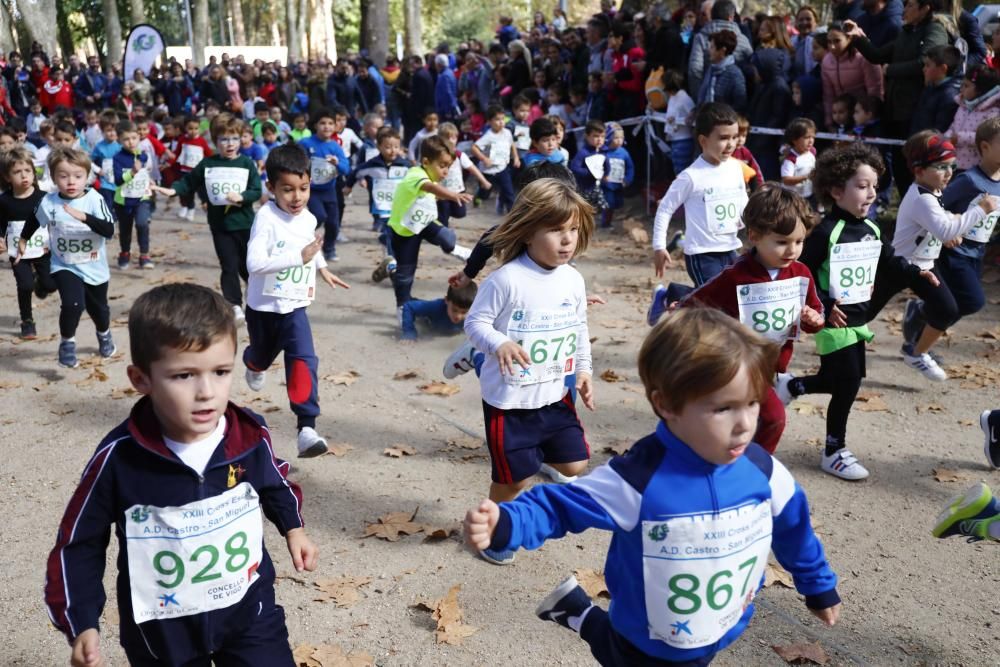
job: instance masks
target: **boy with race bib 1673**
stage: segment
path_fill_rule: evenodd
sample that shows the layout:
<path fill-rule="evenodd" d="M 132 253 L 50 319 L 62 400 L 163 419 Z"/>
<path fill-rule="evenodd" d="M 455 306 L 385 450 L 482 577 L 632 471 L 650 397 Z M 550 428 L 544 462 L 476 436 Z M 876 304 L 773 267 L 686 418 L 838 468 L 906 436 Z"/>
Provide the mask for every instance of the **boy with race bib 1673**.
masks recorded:
<path fill-rule="evenodd" d="M 487 499 L 465 516 L 465 539 L 476 549 L 538 549 L 546 540 L 596 527 L 613 533 L 604 571 L 612 600 L 609 612 L 595 606 L 573 576 L 565 580 L 538 606 L 537 615 L 580 633 L 601 665 L 707 665 L 719 651 L 737 640 L 751 620 L 754 596 L 761 586 L 770 551 L 791 574 L 810 611 L 829 626 L 838 620 L 840 608 L 837 580 L 811 527 L 806 496 L 787 469 L 752 440 L 760 401 L 769 386 L 779 346 L 749 331 L 734 319 L 716 310 L 693 308 L 670 313 L 647 337 L 639 353 L 639 370 L 648 398 L 659 420 L 655 432 L 637 441 L 630 450 L 569 485 L 538 485 L 515 500 L 498 505 Z"/>
<path fill-rule="evenodd" d="M 98 623 L 107 598 L 103 585 L 105 554 L 113 525 L 118 544 L 117 591 L 121 642 L 130 665 L 236 664 L 263 667 L 293 667 L 283 609 L 275 603 L 275 569 L 263 542 L 264 514 L 284 536 L 297 571 L 316 568 L 318 550 L 303 529 L 301 489 L 287 478 L 288 464 L 274 456 L 270 433 L 261 417 L 229 402 L 237 340 L 233 312 L 221 296 L 206 287 L 168 283 L 138 297 L 128 314 L 132 364 L 126 369 L 132 385 L 142 395 L 128 418 L 106 436 L 91 458 L 61 520 L 46 570 L 45 599 L 50 619 L 72 644 L 71 665 L 93 667 L 102 664 Z"/>

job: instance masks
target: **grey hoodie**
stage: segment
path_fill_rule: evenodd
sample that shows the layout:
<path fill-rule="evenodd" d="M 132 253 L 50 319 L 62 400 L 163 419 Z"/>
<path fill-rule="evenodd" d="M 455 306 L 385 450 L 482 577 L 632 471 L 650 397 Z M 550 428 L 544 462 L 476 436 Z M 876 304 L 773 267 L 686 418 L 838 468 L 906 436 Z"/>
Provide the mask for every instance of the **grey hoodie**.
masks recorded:
<path fill-rule="evenodd" d="M 737 47 L 732 55 L 738 65 L 747 61 L 753 53 L 753 49 L 749 41 L 735 22 L 723 20 L 712 20 L 703 27 L 701 31 L 692 38 L 691 50 L 688 67 L 688 78 L 689 92 L 693 98 L 697 97 L 703 77 L 709 66 L 708 37 L 712 34 L 721 30 L 729 30 L 737 36 Z"/>

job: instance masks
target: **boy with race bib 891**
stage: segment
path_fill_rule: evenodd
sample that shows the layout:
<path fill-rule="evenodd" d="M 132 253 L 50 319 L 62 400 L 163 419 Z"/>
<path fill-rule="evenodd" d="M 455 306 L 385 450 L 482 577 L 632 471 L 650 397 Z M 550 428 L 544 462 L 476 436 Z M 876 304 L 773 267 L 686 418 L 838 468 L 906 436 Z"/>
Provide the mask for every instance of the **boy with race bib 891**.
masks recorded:
<path fill-rule="evenodd" d="M 285 378 L 291 409 L 297 418 L 299 458 L 319 456 L 327 451 L 327 442 L 314 430 L 319 412 L 317 370 L 318 364 L 306 309 L 314 299 L 317 274 L 331 287 L 350 287 L 327 270 L 325 261 L 321 254 L 322 232 L 317 233 L 315 216 L 307 209 L 310 193 L 310 158 L 298 144 L 275 148 L 267 157 L 267 186 L 274 198 L 258 210 L 251 232 L 247 260 L 249 274 L 246 316 L 250 342 L 243 355 L 248 386 L 258 392 L 265 382 L 265 372 L 279 353 L 284 352 Z"/>
<path fill-rule="evenodd" d="M 538 485 L 515 500 L 498 505 L 487 499 L 465 516 L 465 536 L 475 549 L 537 549 L 547 540 L 597 527 L 613 533 L 604 571 L 612 600 L 609 613 L 594 605 L 573 576 L 565 580 L 536 608 L 537 615 L 579 632 L 600 665 L 708 665 L 719 651 L 737 640 L 751 620 L 754 596 L 761 587 L 770 551 L 791 574 L 811 613 L 830 626 L 839 618 L 840 603 L 835 576 L 811 527 L 806 496 L 787 469 L 751 439 L 757 424 L 758 405 L 769 387 L 779 348 L 728 316 L 712 309 L 692 308 L 674 311 L 649 333 L 639 353 L 639 370 L 648 398 L 659 420 L 655 432 L 637 441 L 630 450 L 569 485 Z"/>
<path fill-rule="evenodd" d="M 99 621 L 107 597 L 102 582 L 112 525 L 118 542 L 117 591 L 121 642 L 130 665 L 235 664 L 264 667 L 293 667 L 283 609 L 275 603 L 275 569 L 263 542 L 264 514 L 283 533 L 296 570 L 315 570 L 318 551 L 303 529 L 301 490 L 287 478 L 288 464 L 274 456 L 270 433 L 261 417 L 229 402 L 237 338 L 232 311 L 222 297 L 207 288 L 188 284 L 167 284 L 138 297 L 128 314 L 132 364 L 126 369 L 132 385 L 142 395 L 128 418 L 105 437 L 91 458 L 61 520 L 46 569 L 45 600 L 51 620 L 72 644 L 71 664 L 77 667 L 101 665 Z"/>

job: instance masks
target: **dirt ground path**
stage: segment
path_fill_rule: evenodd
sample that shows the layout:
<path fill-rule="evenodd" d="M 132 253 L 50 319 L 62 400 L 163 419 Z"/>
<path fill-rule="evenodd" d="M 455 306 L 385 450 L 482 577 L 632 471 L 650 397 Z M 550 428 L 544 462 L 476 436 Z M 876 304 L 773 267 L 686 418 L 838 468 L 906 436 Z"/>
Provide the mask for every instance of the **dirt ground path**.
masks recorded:
<path fill-rule="evenodd" d="M 442 363 L 461 338 L 430 338 L 408 347 L 398 345 L 392 290 L 368 279 L 379 254 L 359 192 L 350 206 L 336 273 L 353 285 L 350 291 L 321 290 L 310 313 L 320 361 L 321 431 L 333 442 L 351 447 L 343 455 L 296 462 L 293 418 L 288 409 L 279 372 L 271 373 L 261 395 L 247 390 L 239 364 L 233 399 L 267 416 L 280 455 L 291 459 L 304 492 L 307 527 L 323 552 L 316 574 L 295 576 L 280 536 L 265 530 L 280 577 L 276 595 L 286 609 L 292 643 L 329 644 L 372 655 L 378 665 L 585 665 L 593 662 L 582 640 L 532 614 L 537 601 L 571 571 L 603 568 L 608 534 L 571 535 L 536 552 L 522 552 L 508 569 L 489 565 L 464 551 L 457 536 L 426 542 L 422 533 L 391 541 L 363 537 L 367 524 L 388 513 L 419 510 L 414 522 L 448 528 L 488 490 L 489 474 L 477 381 L 469 374 L 453 382 L 461 391 L 450 397 L 426 395 L 417 386 L 439 378 Z M 876 329 L 864 391 L 871 399 L 852 413 L 848 443 L 873 474 L 863 483 L 840 482 L 817 469 L 826 397 L 816 396 L 793 404 L 778 454 L 809 495 L 814 523 L 841 582 L 842 622 L 834 629 L 819 627 L 794 591 L 774 584 L 758 596 L 758 612 L 745 636 L 716 660 L 718 665 L 782 665 L 771 645 L 819 641 L 836 665 L 1000 664 L 1000 553 L 994 545 L 934 540 L 928 530 L 942 503 L 977 479 L 1000 487 L 1000 474 L 986 470 L 977 418 L 981 410 L 1000 405 L 999 274 L 993 268 L 986 275 L 990 303 L 983 312 L 959 324 L 941 348 L 948 368 L 962 367 L 964 378 L 933 386 L 898 359 L 899 302 L 890 305 Z M 97 442 L 126 415 L 135 397 L 127 393 L 126 354 L 100 364 L 91 323 L 85 319 L 77 336 L 84 365 L 72 371 L 55 364 L 58 301 L 54 296 L 36 308 L 40 340 L 25 344 L 16 339 L 13 278 L 5 278 L 6 318 L 0 324 L 0 384 L 4 407 L 0 422 L 0 456 L 6 461 L 0 499 L 6 518 L 0 531 L 0 615 L 7 629 L 0 638 L 0 665 L 56 665 L 68 662 L 67 644 L 48 624 L 42 601 L 43 567 L 65 504 Z M 643 317 L 652 274 L 647 251 L 628 236 L 602 233 L 579 265 L 590 290 L 609 299 L 589 314 L 596 374 L 612 369 L 622 381 L 596 380 L 597 412 L 582 415 L 597 465 L 609 458 L 606 448 L 632 442 L 656 426 L 635 370 L 635 355 L 647 329 Z M 125 313 L 136 296 L 154 284 L 177 279 L 217 286 L 217 266 L 203 216 L 195 223 L 180 222 L 168 213 L 155 216 L 152 235 L 158 268 L 149 272 L 111 270 L 111 305 L 118 350 L 128 350 Z M 465 623 L 478 629 L 459 646 L 436 643 L 431 615 L 412 606 L 441 598 L 457 583 Z M 414 291 L 421 298 L 442 297 L 446 277 L 460 265 L 430 246 L 424 247 Z M 115 546 L 109 548 L 103 647 L 112 665 L 126 664 L 118 644 L 113 582 Z M 479 208 L 457 224 L 460 240 L 469 246 L 497 218 Z M 371 579 L 339 593 L 343 605 L 321 601 L 313 582 L 343 577 Z M 811 340 L 799 344 L 793 370 L 818 366 Z M 401 443 L 415 454 L 393 459 L 382 452 Z M 358 373 L 350 384 L 333 383 L 346 371 Z M 411 369 L 416 377 L 394 381 L 394 374 Z M 668 278 L 687 282 L 677 269 Z"/>

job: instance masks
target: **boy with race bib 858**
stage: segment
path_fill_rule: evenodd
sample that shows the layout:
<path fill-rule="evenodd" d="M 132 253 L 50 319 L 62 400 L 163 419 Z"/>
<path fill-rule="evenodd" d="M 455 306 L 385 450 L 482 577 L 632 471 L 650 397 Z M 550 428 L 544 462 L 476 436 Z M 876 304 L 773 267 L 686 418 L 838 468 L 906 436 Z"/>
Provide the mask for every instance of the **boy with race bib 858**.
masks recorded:
<path fill-rule="evenodd" d="M 287 478 L 288 464 L 274 456 L 270 433 L 261 417 L 229 402 L 237 340 L 233 313 L 222 297 L 207 288 L 188 284 L 167 284 L 139 296 L 128 315 L 132 365 L 126 370 L 133 387 L 144 396 L 134 405 L 130 416 L 103 439 L 87 466 L 61 520 L 46 571 L 45 600 L 51 620 L 72 644 L 71 664 L 77 667 L 101 665 L 99 621 L 106 599 L 103 581 L 105 554 L 113 525 L 118 542 L 117 589 L 121 642 L 130 665 L 238 664 L 265 667 L 293 667 L 283 609 L 275 603 L 275 568 L 263 543 L 263 514 L 283 533 L 296 570 L 315 570 L 318 551 L 303 529 L 301 489 Z"/>
<path fill-rule="evenodd" d="M 573 576 L 565 580 L 537 607 L 537 615 L 580 633 L 601 665 L 708 665 L 717 653 L 740 637 L 753 615 L 753 599 L 762 584 L 770 551 L 791 574 L 810 611 L 829 626 L 837 621 L 840 608 L 837 580 L 811 527 L 806 496 L 785 467 L 752 441 L 760 401 L 769 387 L 779 346 L 753 333 L 731 317 L 712 309 L 690 308 L 670 313 L 647 337 L 639 353 L 639 371 L 649 400 L 659 420 L 655 432 L 637 441 L 630 450 L 570 485 L 538 485 L 515 500 L 498 505 L 487 499 L 465 516 L 465 539 L 476 549 L 538 549 L 546 540 L 596 527 L 612 532 L 605 570 L 612 601 L 609 613 L 594 605 Z"/>

